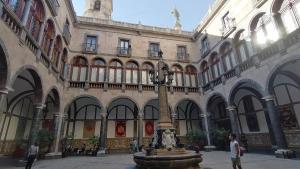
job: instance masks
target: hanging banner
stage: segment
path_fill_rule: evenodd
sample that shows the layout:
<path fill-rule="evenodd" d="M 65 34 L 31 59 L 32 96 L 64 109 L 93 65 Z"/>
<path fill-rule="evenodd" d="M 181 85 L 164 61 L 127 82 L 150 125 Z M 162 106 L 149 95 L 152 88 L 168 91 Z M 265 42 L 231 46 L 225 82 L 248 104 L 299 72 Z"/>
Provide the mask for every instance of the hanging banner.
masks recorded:
<path fill-rule="evenodd" d="M 95 134 L 95 130 L 96 122 L 94 121 L 85 121 L 84 124 L 83 138 L 90 138 L 94 136 Z"/>
<path fill-rule="evenodd" d="M 115 136 L 118 137 L 126 137 L 126 121 L 116 121 L 115 132 Z"/>
<path fill-rule="evenodd" d="M 147 137 L 152 137 L 154 133 L 154 121 L 146 121 L 145 126 L 145 132 Z"/>

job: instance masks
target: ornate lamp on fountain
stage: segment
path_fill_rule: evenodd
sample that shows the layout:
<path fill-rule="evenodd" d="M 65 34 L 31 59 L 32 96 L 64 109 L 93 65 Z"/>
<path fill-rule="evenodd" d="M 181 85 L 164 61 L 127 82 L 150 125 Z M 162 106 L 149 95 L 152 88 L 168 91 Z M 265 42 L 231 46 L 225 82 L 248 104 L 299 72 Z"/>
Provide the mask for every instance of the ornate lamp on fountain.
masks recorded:
<path fill-rule="evenodd" d="M 192 151 L 188 151 L 183 148 L 177 148 L 175 138 L 175 130 L 171 121 L 168 103 L 168 95 L 167 97 L 168 89 L 168 85 L 172 84 L 174 72 L 170 71 L 166 63 L 164 63 L 162 58 L 163 52 L 160 50 L 159 55 L 160 59 L 157 66 L 158 67 L 157 71 L 152 70 L 149 73 L 151 81 L 156 85 L 158 85 L 159 90 L 158 94 L 159 102 L 159 120 L 158 125 L 156 131 L 157 132 L 155 140 L 156 146 L 154 146 L 158 149 L 153 150 L 153 155 L 146 154 L 142 152 L 136 153 L 134 155 L 134 159 L 139 169 L 196 169 L 200 168 L 199 164 L 202 160 L 201 154 L 196 153 Z"/>

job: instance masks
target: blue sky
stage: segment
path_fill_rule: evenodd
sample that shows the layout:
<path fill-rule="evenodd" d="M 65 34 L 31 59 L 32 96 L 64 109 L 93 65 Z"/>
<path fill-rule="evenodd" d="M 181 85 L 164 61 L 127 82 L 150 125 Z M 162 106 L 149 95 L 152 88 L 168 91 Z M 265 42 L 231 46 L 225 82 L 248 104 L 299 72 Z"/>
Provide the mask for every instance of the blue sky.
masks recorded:
<path fill-rule="evenodd" d="M 156 26 L 163 27 L 167 27 L 171 28 L 174 26 L 175 20 L 171 12 L 174 9 L 175 5 L 181 15 L 181 23 L 184 30 L 193 31 L 200 22 L 202 17 L 204 16 L 208 9 L 210 4 L 214 3 L 214 0 L 113 0 L 114 4 L 113 14 L 112 19 L 118 21 L 122 21 L 132 23 L 139 23 L 139 21 L 144 25 Z M 76 11 L 77 15 L 83 15 L 85 3 L 84 5 L 85 0 L 72 0 Z"/>

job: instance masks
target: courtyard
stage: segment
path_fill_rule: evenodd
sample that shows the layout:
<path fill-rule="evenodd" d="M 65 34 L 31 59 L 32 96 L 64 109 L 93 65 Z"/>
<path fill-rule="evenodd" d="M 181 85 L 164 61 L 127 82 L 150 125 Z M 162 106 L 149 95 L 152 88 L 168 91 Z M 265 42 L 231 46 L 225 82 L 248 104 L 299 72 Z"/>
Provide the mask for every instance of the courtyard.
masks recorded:
<path fill-rule="evenodd" d="M 53 160 L 42 160 L 38 161 L 34 164 L 33 169 L 135 169 L 135 165 L 132 159 L 132 154 L 117 154 L 113 155 L 108 155 L 104 157 L 70 157 L 61 159 Z M 245 155 L 242 159 L 243 169 L 299 169 L 300 163 L 300 159 L 282 159 L 276 158 L 272 155 L 254 154 L 250 153 Z M 200 164 L 202 169 L 232 169 L 231 165 L 228 152 L 216 151 L 214 152 L 203 152 L 203 157 L 204 161 Z M 13 161 L 9 162 L 6 159 L 4 163 L 3 159 L 2 157 L 0 169 L 20 169 L 24 167 L 15 167 L 15 163 Z"/>

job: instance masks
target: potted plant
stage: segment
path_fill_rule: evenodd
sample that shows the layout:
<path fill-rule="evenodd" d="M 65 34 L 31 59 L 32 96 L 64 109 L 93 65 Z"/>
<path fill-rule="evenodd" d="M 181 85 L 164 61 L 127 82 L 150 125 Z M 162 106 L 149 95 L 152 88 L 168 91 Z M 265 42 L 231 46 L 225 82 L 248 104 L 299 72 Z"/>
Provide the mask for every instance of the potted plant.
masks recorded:
<path fill-rule="evenodd" d="M 212 137 L 214 142 L 214 146 L 215 144 L 219 150 L 226 150 L 226 145 L 228 142 L 228 134 L 230 133 L 223 128 L 217 128 L 212 131 Z"/>
<path fill-rule="evenodd" d="M 43 155 L 44 155 L 50 151 L 50 149 L 51 145 L 54 140 L 54 133 L 49 131 L 50 130 L 45 129 L 41 129 L 38 134 L 38 139 L 40 150 L 40 154 Z"/>

